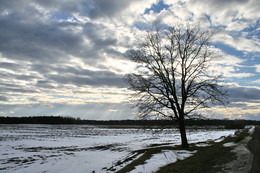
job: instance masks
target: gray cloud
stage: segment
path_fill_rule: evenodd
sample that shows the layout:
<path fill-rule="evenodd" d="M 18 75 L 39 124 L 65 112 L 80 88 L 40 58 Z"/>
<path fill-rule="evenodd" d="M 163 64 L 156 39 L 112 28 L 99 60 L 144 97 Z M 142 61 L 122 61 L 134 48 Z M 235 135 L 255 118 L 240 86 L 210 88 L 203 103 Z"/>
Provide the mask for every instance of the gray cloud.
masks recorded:
<path fill-rule="evenodd" d="M 21 94 L 28 93 L 40 93 L 34 89 L 27 89 L 20 86 L 16 88 L 14 87 L 1 87 L 1 91 L 5 92 L 9 93 L 7 92 L 18 93 L 23 93 Z"/>
<path fill-rule="evenodd" d="M 26 21 L 21 21 L 20 17 L 16 17 L 24 14 L 12 14 L 3 17 L 2 15 L 0 18 L 0 25 L 3 27 L 0 27 L 0 50 L 4 56 L 15 59 L 18 57 L 26 60 L 43 61 L 52 61 L 63 60 L 62 57 L 64 57 L 68 54 L 76 54 L 78 49 L 82 47 L 82 37 L 71 32 L 63 30 L 53 23 L 44 23 L 37 20 L 28 22 Z M 66 50 L 66 52 L 63 51 Z"/>
<path fill-rule="evenodd" d="M 55 82 L 50 80 L 38 80 L 35 86 L 38 87 L 48 89 L 56 89 L 57 87 L 55 84 Z"/>
<path fill-rule="evenodd" d="M 65 68 L 55 69 L 60 73 L 57 75 L 50 74 L 45 77 L 60 84 L 72 84 L 78 86 L 86 85 L 93 86 L 106 86 L 119 87 L 124 85 L 123 80 L 123 76 L 115 74 L 115 73 L 108 71 L 93 71 L 85 69 L 79 69 L 73 68 L 69 67 L 71 68 Z"/>
<path fill-rule="evenodd" d="M 94 3 L 97 8 L 103 11 L 103 8 L 114 13 L 118 12 L 115 8 L 120 9 L 127 5 L 129 1 L 124 1 L 123 3 L 116 1 L 83 1 L 70 5 L 67 5 L 72 3 L 60 3 L 60 1 L 34 1 L 46 9 L 40 10 L 35 4 L 21 5 L 24 8 L 19 8 L 14 4 L 4 0 L 5 9 L 4 7 L 0 8 L 0 14 L 10 10 L 10 12 L 5 15 L 0 15 L 0 51 L 5 57 L 27 61 L 34 61 L 34 63 L 46 63 L 44 64 L 67 62 L 70 55 L 81 58 L 84 62 L 89 63 L 96 64 L 100 59 L 104 59 L 103 53 L 106 53 L 111 56 L 122 57 L 121 53 L 110 47 L 112 46 L 116 46 L 118 42 L 114 35 L 114 31 L 110 30 L 104 25 L 90 22 L 84 23 L 78 21 L 72 22 L 66 21 L 60 22 L 59 19 L 67 19 L 67 17 L 73 17 L 73 12 L 79 12 L 81 8 L 88 8 L 90 3 Z M 88 45 L 83 41 L 88 39 Z M 108 6 L 103 4 L 103 3 L 112 4 Z M 82 6 L 79 4 L 86 4 Z"/>
<path fill-rule="evenodd" d="M 90 22 L 86 22 L 83 28 L 84 37 L 85 35 L 88 39 L 90 43 L 90 44 L 88 48 L 92 49 L 87 51 L 86 57 L 90 57 L 88 58 L 94 57 L 99 59 L 103 59 L 104 58 L 103 53 L 105 53 L 111 57 L 116 58 L 124 58 L 123 54 L 115 49 L 114 47 L 117 46 L 125 46 L 125 47 L 129 46 L 128 43 L 129 40 L 125 40 L 125 42 L 121 42 L 115 36 L 115 31 L 102 24 L 95 24 Z"/>
<path fill-rule="evenodd" d="M 120 14 L 121 11 L 125 10 L 125 8 L 129 6 L 129 4 L 133 3 L 135 1 L 123 0 L 120 1 L 116 0 L 108 0 L 110 1 L 104 0 L 90 0 L 86 1 L 82 1 L 81 6 L 82 4 L 81 13 L 88 16 L 93 19 L 104 17 L 112 17 L 116 15 Z"/>
<path fill-rule="evenodd" d="M 84 32 L 86 36 L 90 39 L 92 44 L 94 44 L 94 46 L 100 48 L 98 49 L 103 48 L 110 45 L 115 45 L 117 41 L 115 38 L 112 38 L 112 31 L 108 32 L 106 32 L 106 28 L 103 24 L 97 25 L 89 22 L 84 25 Z"/>
<path fill-rule="evenodd" d="M 227 90 L 229 94 L 229 98 L 231 102 L 248 102 L 252 101 L 254 102 L 258 100 L 260 100 L 260 89 L 258 88 L 244 87 L 240 86 L 242 87 L 228 87 Z"/>
<path fill-rule="evenodd" d="M 38 79 L 39 77 L 34 75 L 30 75 L 18 74 L 0 74 L 0 76 L 7 78 L 11 78 L 19 80 L 31 81 L 35 79 Z"/>
<path fill-rule="evenodd" d="M 8 98 L 4 96 L 0 96 L 0 101 L 8 101 Z"/>
<path fill-rule="evenodd" d="M 104 71 L 100 70 L 96 71 L 85 69 L 78 67 L 69 66 L 63 65 L 64 66 L 54 65 L 39 65 L 39 64 L 32 67 L 34 70 L 38 70 L 39 73 L 42 74 L 44 79 L 39 79 L 37 82 L 37 86 L 47 87 L 48 88 L 52 88 L 57 84 L 72 84 L 78 86 L 82 85 L 97 86 L 109 86 L 120 87 L 124 86 L 123 80 L 123 76 L 110 71 Z"/>
<path fill-rule="evenodd" d="M 83 86 L 98 87 L 106 86 L 113 87 L 123 87 L 126 85 L 123 81 L 123 76 L 109 71 L 104 71 L 100 70 L 96 71 L 85 69 L 78 67 L 68 66 L 64 65 L 58 66 L 60 65 L 44 65 L 36 64 L 38 65 L 33 65 L 29 68 L 33 69 L 33 73 L 26 75 L 22 73 L 0 73 L 0 87 L 1 85 L 0 92 L 27 93 L 39 93 L 43 89 L 51 91 L 53 89 L 58 89 L 56 88 L 62 89 L 62 84 L 70 84 L 79 87 Z M 11 80 L 15 79 L 16 81 L 15 83 Z M 6 79 L 2 81 L 1 79 Z"/>
<path fill-rule="evenodd" d="M 34 82 L 35 80 L 39 80 L 40 78 L 38 75 L 34 74 L 23 74 L 27 72 L 25 71 L 21 70 L 14 70 L 14 73 L 2 72 L 0 74 L 0 92 L 3 93 L 9 94 L 16 93 L 22 93 L 20 94 L 27 93 L 34 93 L 38 92 L 38 89 L 34 87 Z"/>
<path fill-rule="evenodd" d="M 16 63 L 4 62 L 0 62 L 0 68 L 9 69 L 14 69 L 12 70 L 23 68 L 22 65 Z"/>
<path fill-rule="evenodd" d="M 207 0 L 203 2 L 206 2 L 211 5 L 212 8 L 221 8 L 225 7 L 229 5 L 236 4 L 244 4 L 248 2 L 248 0 L 228 0 L 230 1 L 222 0 Z M 201 3 L 201 1 L 197 0 L 192 0 L 193 3 Z"/>
<path fill-rule="evenodd" d="M 25 56 L 31 57 L 33 55 L 39 58 L 48 57 L 53 53 L 57 56 L 59 52 L 51 52 L 55 49 L 66 50 L 66 53 L 76 54 L 82 46 L 82 36 L 80 33 L 74 34 L 67 27 L 81 26 L 83 24 L 79 22 L 57 22 L 54 18 L 61 18 L 74 17 L 74 12 L 89 11 L 94 17 L 109 15 L 115 15 L 126 8 L 130 3 L 134 3 L 126 0 L 120 1 L 115 0 L 109 1 L 104 0 L 86 1 L 80 1 L 76 3 L 62 3 L 59 1 L 34 1 L 34 4 L 22 2 L 19 6 L 19 2 L 13 3 L 4 0 L 1 3 L 0 13 L 4 13 L 8 11 L 9 13 L 0 16 L 1 32 L 2 52 L 7 53 L 11 48 L 15 48 L 15 52 Z M 84 27 L 85 32 L 89 37 L 93 41 L 98 45 L 109 44 L 113 44 L 117 41 L 113 38 L 104 38 L 100 37 L 100 33 L 104 34 L 104 26 L 96 24 L 87 23 Z M 40 54 L 27 54 L 34 50 Z M 51 51 L 49 54 L 43 54 L 46 50 Z M 35 4 L 41 5 L 42 9 L 39 9 Z M 110 35 L 109 36 L 114 35 L 112 30 Z M 93 10 L 89 10 L 89 8 L 93 8 Z"/>
<path fill-rule="evenodd" d="M 90 10 L 89 15 L 95 18 L 112 15 L 128 4 L 128 1 L 121 2 L 113 1 L 109 2 L 105 1 L 106 5 L 101 1 L 81 1 L 77 3 L 60 3 L 60 1 L 43 1 L 39 0 L 26 3 L 22 1 L 17 2 L 4 0 L 1 2 L 0 13 L 0 52 L 2 56 L 12 60 L 12 62 L 0 62 L 0 69 L 5 69 L 10 70 L 0 73 L 1 78 L 6 80 L 0 80 L 1 92 L 28 93 L 40 92 L 39 88 L 50 91 L 58 87 L 62 87 L 62 84 L 71 84 L 77 86 L 85 85 L 98 87 L 99 86 L 108 86 L 119 87 L 123 86 L 122 76 L 108 71 L 93 71 L 76 67 L 71 67 L 67 66 L 70 56 L 74 56 L 81 59 L 84 62 L 93 66 L 101 66 L 96 64 L 104 59 L 103 52 L 114 57 L 118 57 L 122 54 L 111 47 L 117 45 L 117 40 L 113 35 L 114 31 L 110 31 L 105 25 L 91 23 L 93 22 L 82 23 L 78 21 L 73 22 L 65 21 L 59 22 L 59 18 L 73 17 L 73 12 L 85 12 L 91 3 L 99 10 L 103 11 L 103 15 Z M 88 40 L 88 44 L 83 40 Z"/>

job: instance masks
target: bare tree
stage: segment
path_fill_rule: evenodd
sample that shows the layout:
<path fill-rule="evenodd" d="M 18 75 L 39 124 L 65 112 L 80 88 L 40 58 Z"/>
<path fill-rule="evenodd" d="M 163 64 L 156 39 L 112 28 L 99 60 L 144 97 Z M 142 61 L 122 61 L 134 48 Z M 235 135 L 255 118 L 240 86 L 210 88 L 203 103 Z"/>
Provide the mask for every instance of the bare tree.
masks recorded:
<path fill-rule="evenodd" d="M 154 115 L 178 121 L 181 137 L 182 147 L 189 147 L 186 135 L 185 119 L 198 117 L 198 109 L 208 107 L 214 104 L 225 104 L 225 93 L 219 84 L 220 76 L 215 74 L 210 67 L 211 62 L 216 58 L 216 54 L 211 49 L 209 43 L 212 33 L 203 30 L 198 26 L 186 25 L 178 25 L 163 30 L 159 30 L 148 32 L 146 36 L 141 42 L 138 48 L 128 52 L 129 58 L 138 65 L 135 73 L 126 75 L 126 81 L 133 92 L 133 97 L 139 110 L 140 116 L 145 117 Z"/>

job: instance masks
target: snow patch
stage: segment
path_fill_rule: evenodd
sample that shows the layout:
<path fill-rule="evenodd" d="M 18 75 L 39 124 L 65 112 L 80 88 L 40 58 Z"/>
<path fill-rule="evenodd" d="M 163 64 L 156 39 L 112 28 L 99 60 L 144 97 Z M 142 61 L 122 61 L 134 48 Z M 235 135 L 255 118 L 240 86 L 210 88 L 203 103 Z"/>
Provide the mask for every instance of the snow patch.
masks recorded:
<path fill-rule="evenodd" d="M 222 168 L 221 173 L 243 173 L 248 172 L 250 171 L 253 160 L 253 156 L 252 154 L 247 147 L 247 143 L 252 139 L 250 138 L 252 137 L 248 136 L 246 138 L 241 141 L 237 143 L 232 143 L 232 142 L 224 144 L 224 146 L 228 147 L 232 147 L 234 148 L 230 151 L 234 153 L 235 153 L 237 158 L 234 160 L 233 160 L 226 164 L 222 165 Z"/>
<path fill-rule="evenodd" d="M 130 154 L 125 157 L 118 160 L 112 163 L 112 167 L 111 165 L 107 167 L 103 168 L 103 170 L 107 170 L 107 172 L 111 172 L 110 171 L 114 172 L 118 171 L 127 165 L 134 160 L 138 159 L 145 153 L 138 153 L 134 154 Z"/>
<path fill-rule="evenodd" d="M 206 143 L 198 143 L 194 146 L 201 147 L 211 146 L 209 145 L 211 144 Z"/>
<path fill-rule="evenodd" d="M 30 124 L 20 125 L 8 125 L 0 124 L 0 172 L 11 172 L 15 173 L 34 172 L 37 167 L 37 172 L 60 173 L 68 173 L 72 172 L 77 173 L 94 171 L 100 173 L 115 172 L 106 169 L 114 165 L 119 168 L 118 162 L 124 163 L 125 158 L 135 151 L 158 145 L 169 146 L 180 145 L 180 135 L 178 129 L 166 129 L 162 130 L 154 129 L 122 128 L 112 128 L 96 126 L 82 125 L 34 125 Z M 222 136 L 226 136 L 234 134 L 234 130 L 212 129 L 207 130 L 203 129 L 196 130 L 192 129 L 187 129 L 187 136 L 190 143 L 213 141 Z"/>
<path fill-rule="evenodd" d="M 146 160 L 145 164 L 136 166 L 134 170 L 133 170 L 128 173 L 137 173 L 141 172 L 150 173 L 156 172 L 159 168 L 175 162 L 178 160 L 182 160 L 193 155 L 196 151 L 191 152 L 193 151 L 179 150 L 164 150 L 160 153 L 154 154 L 150 159 Z"/>
<path fill-rule="evenodd" d="M 249 134 L 252 135 L 254 133 L 255 127 L 256 126 L 251 126 L 249 130 Z"/>
<path fill-rule="evenodd" d="M 237 145 L 233 142 L 231 142 L 223 144 L 224 147 L 232 147 Z"/>

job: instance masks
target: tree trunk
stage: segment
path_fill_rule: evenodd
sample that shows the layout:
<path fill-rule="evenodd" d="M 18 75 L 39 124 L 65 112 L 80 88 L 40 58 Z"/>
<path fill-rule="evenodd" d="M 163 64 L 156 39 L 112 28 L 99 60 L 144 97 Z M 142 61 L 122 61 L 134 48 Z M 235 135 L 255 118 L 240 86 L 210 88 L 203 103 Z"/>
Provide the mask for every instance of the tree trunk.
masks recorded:
<path fill-rule="evenodd" d="M 182 117 L 180 117 L 179 122 L 179 128 L 181 136 L 182 147 L 184 148 L 188 148 L 189 146 L 187 139 L 185 125 L 184 118 Z"/>

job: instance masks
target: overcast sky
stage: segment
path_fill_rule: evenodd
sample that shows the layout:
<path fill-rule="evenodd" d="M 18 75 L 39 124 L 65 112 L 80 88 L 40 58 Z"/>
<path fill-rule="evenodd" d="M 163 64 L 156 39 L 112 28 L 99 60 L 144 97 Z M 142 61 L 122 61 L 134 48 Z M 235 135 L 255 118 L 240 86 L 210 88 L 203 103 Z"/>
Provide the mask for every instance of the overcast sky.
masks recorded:
<path fill-rule="evenodd" d="M 166 0 L 162 1 L 152 0 L 38 0 L 1 0 L 0 5 L 0 116 L 25 116 L 48 115 L 58 115 L 78 117 L 85 119 L 130 119 L 135 118 L 135 113 L 128 101 L 128 90 L 122 79 L 125 74 L 133 72 L 135 66 L 125 56 L 126 51 L 133 48 L 137 43 L 136 39 L 143 35 L 146 29 L 154 25 L 172 24 L 179 22 L 199 23 L 203 28 L 214 29 L 215 33 L 211 43 L 222 56 L 219 62 L 223 65 L 217 70 L 221 70 L 225 78 L 226 88 L 229 93 L 229 106 L 225 108 L 215 107 L 206 113 L 210 116 L 224 118 L 240 118 L 260 120 L 260 24 L 260 0 Z"/>

